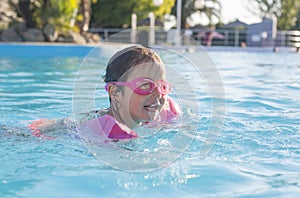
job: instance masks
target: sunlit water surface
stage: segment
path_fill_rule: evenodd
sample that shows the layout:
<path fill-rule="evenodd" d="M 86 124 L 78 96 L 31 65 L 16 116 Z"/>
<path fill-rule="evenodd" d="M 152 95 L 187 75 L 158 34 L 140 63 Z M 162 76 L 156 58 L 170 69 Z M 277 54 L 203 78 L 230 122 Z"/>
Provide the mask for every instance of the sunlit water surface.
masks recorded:
<path fill-rule="evenodd" d="M 260 51 L 209 49 L 208 53 L 216 65 L 223 81 L 226 96 L 226 109 L 223 130 L 208 155 L 204 156 L 198 155 L 201 148 L 201 137 L 194 141 L 179 159 L 165 167 L 153 171 L 133 173 L 114 169 L 93 156 L 78 137 L 59 130 L 51 133 L 56 138 L 49 140 L 33 137 L 26 126 L 33 120 L 41 118 L 58 118 L 72 115 L 72 97 L 74 80 L 83 57 L 89 51 L 85 48 L 79 49 L 79 53 L 74 56 L 62 54 L 58 55 L 53 51 L 32 56 L 22 56 L 18 46 L 13 46 L 0 57 L 0 126 L 0 197 L 275 197 L 298 197 L 300 193 L 300 54 L 287 52 L 273 53 L 269 51 Z M 206 130 L 209 123 L 210 111 L 205 109 L 210 107 L 210 98 L 199 95 L 197 102 L 202 106 L 201 115 L 197 115 L 199 119 L 199 133 Z M 152 139 L 139 140 L 125 145 L 131 149 L 143 150 L 160 143 L 159 136 Z M 100 97 L 101 105 L 108 106 L 108 98 Z M 191 74 L 182 67 L 182 73 L 187 77 Z M 38 53 L 35 48 L 26 48 L 34 54 Z"/>

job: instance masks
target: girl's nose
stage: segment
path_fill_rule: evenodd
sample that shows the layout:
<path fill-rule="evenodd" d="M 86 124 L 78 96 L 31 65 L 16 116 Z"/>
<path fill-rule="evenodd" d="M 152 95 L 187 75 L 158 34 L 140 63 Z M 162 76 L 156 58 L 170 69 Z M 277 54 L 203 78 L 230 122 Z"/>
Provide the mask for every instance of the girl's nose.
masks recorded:
<path fill-rule="evenodd" d="M 158 87 L 156 87 L 153 91 L 151 95 L 157 98 L 159 98 L 163 96 L 163 94 L 161 94 L 161 93 L 158 89 Z"/>
<path fill-rule="evenodd" d="M 157 88 L 157 86 L 153 92 L 152 92 L 150 96 L 151 98 L 151 100 L 153 100 L 157 101 L 160 105 L 164 105 L 165 101 L 165 95 L 160 92 Z"/>

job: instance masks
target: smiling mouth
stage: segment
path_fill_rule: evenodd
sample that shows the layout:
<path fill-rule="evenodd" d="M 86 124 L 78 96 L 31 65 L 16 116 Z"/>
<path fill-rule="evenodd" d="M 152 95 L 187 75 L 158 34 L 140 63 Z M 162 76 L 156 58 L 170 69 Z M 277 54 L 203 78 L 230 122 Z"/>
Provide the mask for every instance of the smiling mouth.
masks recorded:
<path fill-rule="evenodd" d="M 157 111 L 160 107 L 161 105 L 156 103 L 154 104 L 145 105 L 144 108 L 148 111 Z"/>

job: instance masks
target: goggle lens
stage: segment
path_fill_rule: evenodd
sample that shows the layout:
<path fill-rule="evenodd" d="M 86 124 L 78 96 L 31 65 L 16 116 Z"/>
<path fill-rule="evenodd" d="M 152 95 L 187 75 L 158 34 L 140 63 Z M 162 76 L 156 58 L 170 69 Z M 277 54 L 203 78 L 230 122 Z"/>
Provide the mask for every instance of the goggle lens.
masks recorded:
<path fill-rule="evenodd" d="M 150 94 L 157 88 L 160 94 L 165 95 L 166 95 L 172 91 L 172 87 L 170 83 L 167 81 L 161 80 L 157 82 L 152 81 L 151 79 L 143 78 L 138 78 L 128 82 L 108 82 L 105 87 L 106 89 L 107 90 L 109 89 L 106 87 L 110 84 L 125 86 L 129 87 L 130 88 L 136 93 L 142 95 L 146 95 Z"/>

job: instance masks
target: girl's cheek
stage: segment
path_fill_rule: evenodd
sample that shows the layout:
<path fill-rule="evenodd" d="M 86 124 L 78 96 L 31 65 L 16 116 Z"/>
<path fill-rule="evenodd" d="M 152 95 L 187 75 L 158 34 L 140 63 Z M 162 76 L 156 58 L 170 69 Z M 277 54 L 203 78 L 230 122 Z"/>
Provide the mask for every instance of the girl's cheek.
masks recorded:
<path fill-rule="evenodd" d="M 136 108 L 142 104 L 142 98 L 138 96 L 133 94 L 134 95 L 131 95 L 129 100 L 131 107 L 132 107 Z"/>

